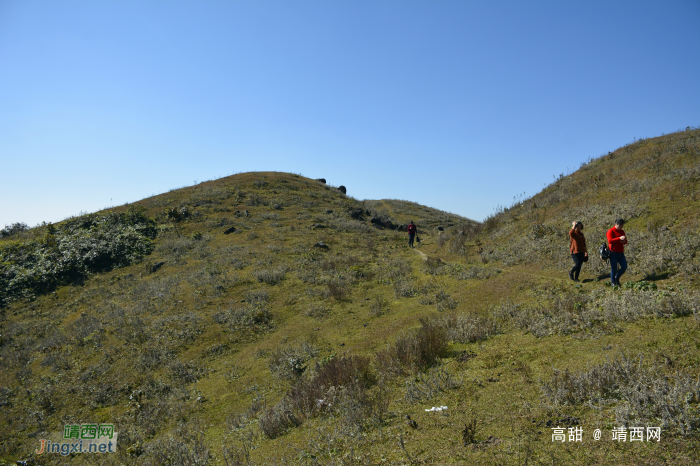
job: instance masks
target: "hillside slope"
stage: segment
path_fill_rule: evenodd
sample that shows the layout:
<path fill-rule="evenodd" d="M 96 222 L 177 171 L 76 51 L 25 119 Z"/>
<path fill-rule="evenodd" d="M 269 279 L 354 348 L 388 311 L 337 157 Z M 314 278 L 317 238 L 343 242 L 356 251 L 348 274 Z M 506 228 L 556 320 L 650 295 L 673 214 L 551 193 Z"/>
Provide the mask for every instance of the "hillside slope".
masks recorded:
<path fill-rule="evenodd" d="M 498 214 L 482 224 L 402 201 L 357 201 L 334 188 L 297 175 L 278 173 L 245 173 L 165 193 L 128 206 L 22 232 L 0 240 L 4 306 L 0 311 L 0 457 L 8 462 L 33 457 L 37 464 L 306 464 L 695 464 L 699 459 L 700 393 L 700 298 L 697 291 L 698 130 L 638 142 L 592 162 L 537 195 Z M 596 281 L 606 270 L 594 260 L 584 267 L 582 285 L 567 280 L 568 244 L 564 236 L 572 219 L 582 220 L 591 243 L 618 215 L 629 219 L 631 270 L 620 290 Z M 34 455 L 39 440 L 69 424 L 114 423 L 120 437 L 117 453 L 90 460 L 84 455 Z M 411 217 L 425 227 L 421 249 L 427 260 L 406 247 L 405 234 L 371 223 L 376 215 L 391 216 L 397 225 Z M 616 442 L 610 433 L 617 426 L 661 426 L 661 442 Z M 583 428 L 583 442 L 552 442 L 553 428 Z M 604 431 L 601 441 L 591 439 L 595 428 Z M 434 406 L 448 406 L 444 411 L 425 411 Z"/>

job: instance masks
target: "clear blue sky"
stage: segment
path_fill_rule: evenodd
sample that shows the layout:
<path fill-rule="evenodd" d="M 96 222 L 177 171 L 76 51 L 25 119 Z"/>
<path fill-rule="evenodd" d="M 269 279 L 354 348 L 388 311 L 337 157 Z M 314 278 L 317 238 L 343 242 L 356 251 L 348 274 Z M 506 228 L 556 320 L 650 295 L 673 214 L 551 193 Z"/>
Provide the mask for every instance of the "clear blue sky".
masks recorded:
<path fill-rule="evenodd" d="M 360 199 L 403 198 L 482 221 L 498 205 L 510 205 L 517 193 L 535 194 L 556 175 L 573 171 L 586 161 L 635 140 L 700 124 L 700 1 L 546 1 L 145 1 L 64 1 L 0 0 L 0 227 L 21 220 L 31 225 L 140 199 L 175 188 L 244 171 L 285 171 L 348 186 L 348 194 Z"/>

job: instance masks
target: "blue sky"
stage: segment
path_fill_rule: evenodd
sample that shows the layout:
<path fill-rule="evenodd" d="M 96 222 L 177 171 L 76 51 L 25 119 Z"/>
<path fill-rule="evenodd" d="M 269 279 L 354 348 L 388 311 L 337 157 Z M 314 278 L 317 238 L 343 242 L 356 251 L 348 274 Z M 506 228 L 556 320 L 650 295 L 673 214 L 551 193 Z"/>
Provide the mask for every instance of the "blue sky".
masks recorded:
<path fill-rule="evenodd" d="M 31 225 L 137 200 L 175 188 L 244 171 L 285 171 L 348 186 L 348 194 L 360 199 L 403 198 L 480 220 L 519 194 L 533 195 L 557 175 L 575 170 L 585 161 L 638 139 L 700 124 L 700 1 L 629 2 L 497 1 L 64 1 L 0 0 L 0 227 L 21 220 Z"/>

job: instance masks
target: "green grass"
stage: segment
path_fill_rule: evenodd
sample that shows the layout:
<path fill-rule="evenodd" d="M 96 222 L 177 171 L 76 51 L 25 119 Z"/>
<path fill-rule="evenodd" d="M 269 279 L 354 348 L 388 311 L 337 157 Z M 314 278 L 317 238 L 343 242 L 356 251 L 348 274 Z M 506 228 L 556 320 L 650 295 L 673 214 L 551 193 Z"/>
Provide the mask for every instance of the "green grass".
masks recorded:
<path fill-rule="evenodd" d="M 157 229 L 151 253 L 119 267 L 88 271 L 83 278 L 27 294 L 3 292 L 7 303 L 0 311 L 0 433 L 0 457 L 9 463 L 30 457 L 39 439 L 69 423 L 114 422 L 119 433 L 119 453 L 99 460 L 105 464 L 219 464 L 695 464 L 700 446 L 697 427 L 686 433 L 669 424 L 659 443 L 616 443 L 609 438 L 627 400 L 623 395 L 594 403 L 563 402 L 543 389 L 564 369 L 577 378 L 615 358 L 643 356 L 643 375 L 698 378 L 700 358 L 697 237 L 698 221 L 698 130 L 692 130 L 636 143 L 591 162 L 532 197 L 497 214 L 483 224 L 405 201 L 358 201 L 316 181 L 285 173 L 245 173 L 169 192 L 138 202 Z M 628 217 L 630 269 L 620 290 L 604 287 L 605 267 L 594 256 L 583 268 L 581 285 L 570 282 L 567 228 L 574 219 L 584 221 L 590 252 L 616 217 Z M 421 249 L 428 261 L 406 247 L 406 234 L 370 225 L 371 215 L 386 215 L 401 224 L 412 218 L 423 229 Z M 363 384 L 326 374 L 332 366 L 356 356 L 370 358 Z M 265 436 L 259 421 L 274 408 L 280 412 L 286 399 L 295 421 L 273 438 Z M 584 443 L 552 443 L 552 424 L 575 416 L 584 430 Z M 305 408 L 289 397 L 321 380 L 337 380 L 335 387 L 323 386 L 326 407 Z M 0 248 L 41 241 L 49 227 L 41 227 L 0 239 Z M 36 464 L 86 464 L 86 456 L 43 456 Z M 429 337 L 441 344 L 419 364 L 409 357 Z M 684 408 L 691 419 L 700 419 L 697 397 L 689 396 Z M 477 421 L 473 443 L 463 445 L 464 427 Z M 446 412 L 425 412 L 426 407 L 448 405 Z M 604 430 L 602 441 L 590 438 L 595 427 Z M 350 210 L 372 211 L 354 220 Z M 407 425 L 405 414 L 417 422 L 417 430 Z M 435 330 L 420 330 L 426 317 Z M 313 247 L 322 240 L 329 250 Z"/>

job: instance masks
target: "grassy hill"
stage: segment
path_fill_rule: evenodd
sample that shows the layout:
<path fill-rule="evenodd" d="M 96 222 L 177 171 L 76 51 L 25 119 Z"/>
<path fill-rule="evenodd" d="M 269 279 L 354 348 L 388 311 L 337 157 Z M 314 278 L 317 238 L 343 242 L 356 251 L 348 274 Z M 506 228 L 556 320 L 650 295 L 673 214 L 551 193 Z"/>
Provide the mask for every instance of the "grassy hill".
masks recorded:
<path fill-rule="evenodd" d="M 481 223 L 405 201 L 359 201 L 324 183 L 285 173 L 246 173 L 175 190 L 130 205 L 24 231 L 20 228 L 0 240 L 0 456 L 7 464 L 30 458 L 37 464 L 606 464 L 694 464 L 698 461 L 700 416 L 700 297 L 698 290 L 700 130 L 690 130 L 634 143 L 588 163 L 570 176 L 562 176 L 534 197 L 520 201 Z M 606 266 L 594 256 L 584 267 L 579 285 L 569 281 L 568 228 L 573 220 L 582 220 L 592 253 L 616 217 L 627 218 L 629 270 L 619 290 L 605 285 Z M 116 455 L 33 455 L 39 440 L 69 424 L 114 423 L 120 441 Z M 613 427 L 661 426 L 660 442 L 612 442 Z M 407 249 L 405 234 L 371 221 L 378 216 L 399 226 L 412 218 L 423 232 L 419 250 Z M 555 427 L 583 429 L 583 442 L 551 442 Z M 604 434 L 599 441 L 592 439 L 595 428 Z"/>

